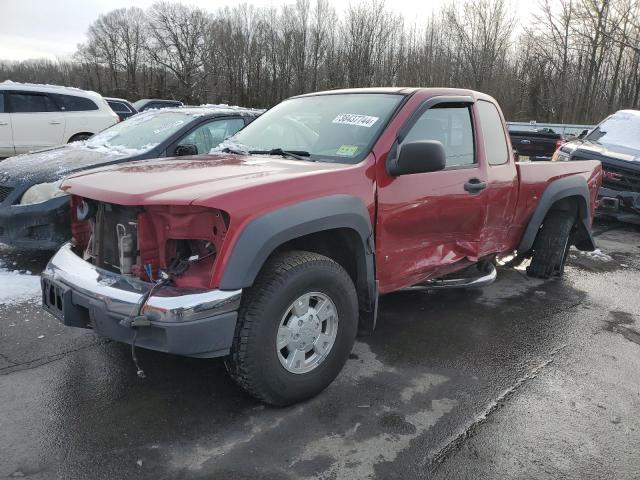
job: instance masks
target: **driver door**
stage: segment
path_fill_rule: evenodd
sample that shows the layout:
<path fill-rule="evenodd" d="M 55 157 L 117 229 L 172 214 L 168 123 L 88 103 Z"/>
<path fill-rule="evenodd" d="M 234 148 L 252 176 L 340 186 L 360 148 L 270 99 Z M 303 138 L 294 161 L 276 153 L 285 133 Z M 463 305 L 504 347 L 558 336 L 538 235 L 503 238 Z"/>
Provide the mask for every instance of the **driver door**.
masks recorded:
<path fill-rule="evenodd" d="M 482 186 L 487 180 L 485 167 L 477 162 L 474 132 L 474 106 L 471 102 L 438 103 L 431 99 L 416 112 L 402 129 L 398 139 L 399 151 L 404 143 L 423 140 L 437 140 L 443 144 L 446 154 L 446 166 L 444 170 L 391 177 L 382 169 L 376 169 L 383 178 L 378 178 L 378 209 L 376 235 L 376 265 L 382 293 L 413 285 L 431 278 L 436 278 L 456 268 L 460 262 L 476 261 L 484 225 L 487 205 L 485 191 Z M 470 184 L 481 185 L 472 188 Z"/>

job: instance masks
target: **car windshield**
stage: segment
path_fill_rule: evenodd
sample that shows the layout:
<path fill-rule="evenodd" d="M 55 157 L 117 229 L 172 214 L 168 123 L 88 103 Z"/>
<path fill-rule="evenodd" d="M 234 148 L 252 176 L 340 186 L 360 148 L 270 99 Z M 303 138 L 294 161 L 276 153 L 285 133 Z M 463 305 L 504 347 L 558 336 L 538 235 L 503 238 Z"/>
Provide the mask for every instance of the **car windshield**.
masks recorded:
<path fill-rule="evenodd" d="M 292 152 L 304 155 L 301 160 L 317 160 L 341 163 L 355 163 L 361 161 L 368 153 L 379 134 L 404 96 L 393 94 L 329 94 L 294 98 L 283 102 L 262 115 L 221 145 L 231 150 L 254 151 L 275 151 Z"/>
<path fill-rule="evenodd" d="M 640 150 L 640 112 L 620 111 L 610 116 L 595 128 L 586 138 L 589 140 L 605 145 L 617 146 L 624 147 L 635 150 Z"/>
<path fill-rule="evenodd" d="M 155 147 L 193 120 L 193 117 L 184 113 L 155 111 L 138 114 L 112 126 L 95 135 L 85 142 L 85 146 L 89 148 L 106 148 L 124 151 L 136 151 L 145 152 Z"/>

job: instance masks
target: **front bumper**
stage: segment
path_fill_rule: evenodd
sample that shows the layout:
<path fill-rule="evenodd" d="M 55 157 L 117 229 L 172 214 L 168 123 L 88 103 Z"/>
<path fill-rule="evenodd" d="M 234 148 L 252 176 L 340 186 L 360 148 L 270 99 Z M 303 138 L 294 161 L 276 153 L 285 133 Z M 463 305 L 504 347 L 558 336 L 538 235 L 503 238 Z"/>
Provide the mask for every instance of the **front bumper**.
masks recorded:
<path fill-rule="evenodd" d="M 0 242 L 19 248 L 50 250 L 55 250 L 71 238 L 70 224 L 69 197 L 63 196 L 42 203 L 30 205 L 6 205 L 0 206 Z"/>
<path fill-rule="evenodd" d="M 611 217 L 623 222 L 635 224 L 640 224 L 640 192 L 636 192 L 620 191 L 605 187 L 601 187 L 599 194 L 599 205 L 596 213 L 600 216 L 607 217 Z"/>
<path fill-rule="evenodd" d="M 120 342 L 131 343 L 135 327 L 137 331 L 136 345 L 144 348 L 187 356 L 207 358 L 228 355 L 233 339 L 242 290 L 229 291 L 180 289 L 168 286 L 159 288 L 148 300 L 142 313 L 149 322 L 149 326 L 133 327 L 127 325 L 127 320 L 136 315 L 139 303 L 153 285 L 135 278 L 121 275 L 98 268 L 83 260 L 72 251 L 70 244 L 65 244 L 50 261 L 42 276 L 43 307 L 66 325 L 84 328 L 91 328 L 101 335 Z"/>

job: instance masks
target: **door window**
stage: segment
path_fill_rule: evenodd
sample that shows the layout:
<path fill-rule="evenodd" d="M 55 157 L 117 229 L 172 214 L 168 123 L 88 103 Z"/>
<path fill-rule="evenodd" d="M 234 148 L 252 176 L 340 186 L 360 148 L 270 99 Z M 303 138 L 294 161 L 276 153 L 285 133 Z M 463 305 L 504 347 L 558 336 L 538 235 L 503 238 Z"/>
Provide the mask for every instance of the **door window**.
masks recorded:
<path fill-rule="evenodd" d="M 54 101 L 62 111 L 83 111 L 98 110 L 98 106 L 91 100 L 87 98 L 72 95 L 54 94 L 50 94 Z"/>
<path fill-rule="evenodd" d="M 502 121 L 499 113 L 496 107 L 492 103 L 485 101 L 478 101 L 477 106 L 483 134 L 485 153 L 487 160 L 490 165 L 501 165 L 507 163 L 509 157 L 507 143 Z"/>
<path fill-rule="evenodd" d="M 2 92 L 0 92 L 0 113 L 4 113 L 5 112 L 4 101 L 4 93 Z"/>
<path fill-rule="evenodd" d="M 179 144 L 192 144 L 197 146 L 199 154 L 208 153 L 212 148 L 216 147 L 231 135 L 233 135 L 244 126 L 244 121 L 239 118 L 232 118 L 228 119 L 221 119 L 212 121 L 201 125 L 182 139 Z"/>
<path fill-rule="evenodd" d="M 470 109 L 468 106 L 441 104 L 425 111 L 419 118 L 404 138 L 403 143 L 424 140 L 436 140 L 443 144 L 446 154 L 446 167 L 472 166 L 475 162 L 473 134 Z"/>
<path fill-rule="evenodd" d="M 11 112 L 16 113 L 24 113 L 49 112 L 58 111 L 58 109 L 47 95 L 43 94 L 22 92 L 22 93 L 10 93 Z"/>

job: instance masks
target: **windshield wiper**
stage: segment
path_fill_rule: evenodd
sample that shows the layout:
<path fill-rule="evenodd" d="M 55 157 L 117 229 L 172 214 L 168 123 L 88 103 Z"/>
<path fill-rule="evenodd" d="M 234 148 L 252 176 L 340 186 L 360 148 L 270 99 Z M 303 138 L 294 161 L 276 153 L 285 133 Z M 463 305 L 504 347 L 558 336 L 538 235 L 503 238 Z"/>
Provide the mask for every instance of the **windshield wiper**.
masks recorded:
<path fill-rule="evenodd" d="M 221 150 L 224 153 L 229 153 L 241 155 L 246 155 L 251 152 L 249 152 L 239 149 L 237 149 L 229 147 L 226 147 Z"/>
<path fill-rule="evenodd" d="M 294 150 L 284 150 L 281 148 L 276 148 L 269 150 L 251 150 L 247 153 L 252 154 L 258 154 L 275 155 L 294 158 L 298 160 L 315 161 L 315 160 L 310 158 L 310 154 L 308 151 Z"/>

